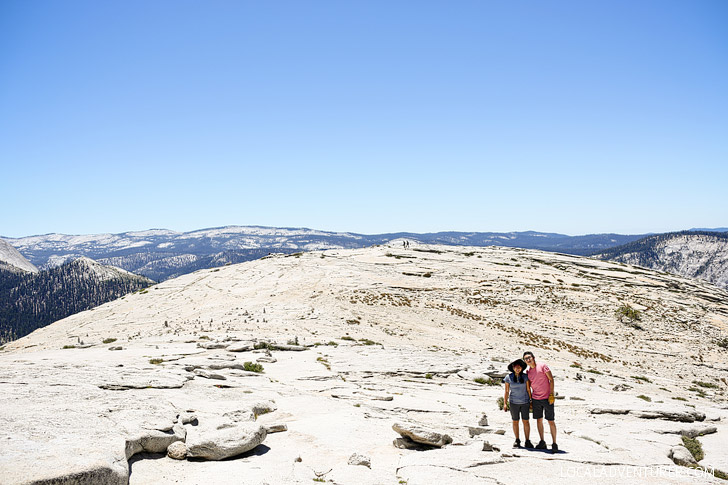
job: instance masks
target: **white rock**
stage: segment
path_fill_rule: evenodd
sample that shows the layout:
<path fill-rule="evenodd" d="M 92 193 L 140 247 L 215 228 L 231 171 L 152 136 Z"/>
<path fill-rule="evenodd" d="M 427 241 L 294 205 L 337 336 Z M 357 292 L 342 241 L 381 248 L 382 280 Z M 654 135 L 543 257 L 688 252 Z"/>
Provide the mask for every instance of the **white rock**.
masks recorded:
<path fill-rule="evenodd" d="M 371 461 L 370 457 L 361 454 L 355 453 L 351 455 L 348 461 L 348 465 L 358 465 L 365 466 L 371 469 Z"/>
<path fill-rule="evenodd" d="M 404 437 L 409 438 L 413 441 L 419 443 L 439 447 L 452 443 L 452 438 L 446 434 L 442 434 L 437 432 L 425 429 L 418 425 L 402 423 L 394 423 L 392 429 Z"/>
<path fill-rule="evenodd" d="M 209 460 L 221 460 L 229 457 L 236 456 L 251 450 L 261 444 L 267 435 L 264 426 L 252 424 L 240 424 L 235 426 L 218 430 L 212 430 L 200 433 L 190 433 L 187 442 L 187 458 L 201 458 Z"/>
<path fill-rule="evenodd" d="M 186 458 L 187 452 L 187 448 L 185 442 L 178 441 L 169 445 L 167 449 L 167 456 L 173 459 L 182 460 Z"/>

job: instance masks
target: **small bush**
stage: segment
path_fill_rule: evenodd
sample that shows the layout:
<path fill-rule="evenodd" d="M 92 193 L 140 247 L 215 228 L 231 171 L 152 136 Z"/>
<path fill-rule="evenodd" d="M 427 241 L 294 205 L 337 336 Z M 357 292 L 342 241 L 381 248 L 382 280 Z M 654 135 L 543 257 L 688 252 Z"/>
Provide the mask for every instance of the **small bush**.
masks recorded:
<path fill-rule="evenodd" d="M 617 309 L 616 314 L 619 320 L 622 322 L 626 319 L 628 322 L 632 322 L 641 321 L 641 312 L 635 309 L 627 304 L 623 304 Z"/>
<path fill-rule="evenodd" d="M 74 349 L 77 347 L 74 345 L 65 345 L 61 348 L 64 349 Z"/>
<path fill-rule="evenodd" d="M 334 341 L 330 341 L 325 345 L 329 346 L 333 346 L 337 347 L 338 345 L 339 344 Z"/>
<path fill-rule="evenodd" d="M 349 336 L 343 336 L 339 339 L 343 340 L 348 341 L 355 341 L 355 339 Z"/>
<path fill-rule="evenodd" d="M 678 397 L 672 397 L 673 400 L 685 401 L 687 402 L 688 400 L 686 398 L 677 396 Z"/>
<path fill-rule="evenodd" d="M 201 340 L 210 340 L 210 337 L 206 335 L 202 335 L 198 338 Z"/>
<path fill-rule="evenodd" d="M 477 384 L 492 386 L 496 386 L 500 385 L 500 381 L 496 379 L 490 377 L 486 378 L 479 377 L 474 379 L 474 382 L 479 383 Z"/>
<path fill-rule="evenodd" d="M 359 341 L 364 345 L 381 345 L 381 343 L 368 339 L 364 338 L 366 339 L 360 339 Z"/>
<path fill-rule="evenodd" d="M 249 361 L 244 363 L 242 368 L 246 371 L 258 373 L 262 373 L 264 369 L 262 365 L 258 363 L 254 363 Z"/>
<path fill-rule="evenodd" d="M 717 389 L 720 387 L 717 384 L 708 382 L 698 381 L 693 381 L 693 384 L 704 388 Z"/>
<path fill-rule="evenodd" d="M 728 338 L 722 338 L 724 339 L 719 339 L 715 341 L 718 346 L 724 349 L 728 349 Z"/>
<path fill-rule="evenodd" d="M 704 458 L 704 454 L 701 443 L 695 438 L 691 438 L 686 436 L 682 436 L 682 440 L 684 445 L 690 452 L 692 454 L 696 461 L 700 461 Z"/>
<path fill-rule="evenodd" d="M 587 369 L 586 372 L 587 372 L 599 375 L 603 375 L 604 374 L 600 371 L 595 369 Z"/>
<path fill-rule="evenodd" d="M 434 376 L 430 373 L 427 373 L 425 376 L 426 379 L 432 379 L 433 377 Z"/>
<path fill-rule="evenodd" d="M 637 395 L 639 396 L 635 396 L 638 398 L 648 402 L 650 402 L 653 400 L 649 397 L 644 395 Z"/>
<path fill-rule="evenodd" d="M 118 339 L 114 338 L 108 338 L 103 340 L 103 344 L 109 344 L 114 342 Z"/>
<path fill-rule="evenodd" d="M 648 378 L 643 376 L 631 376 L 632 378 L 636 380 L 645 382 L 649 383 L 653 382 Z"/>
<path fill-rule="evenodd" d="M 497 400 L 498 409 L 501 410 L 503 409 L 504 403 L 504 399 L 503 397 L 499 397 Z M 510 406 L 509 403 L 505 403 L 505 406 L 506 404 L 508 410 L 510 410 Z"/>
<path fill-rule="evenodd" d="M 299 345 L 299 341 L 297 336 L 293 338 L 295 339 L 290 339 L 287 341 L 287 345 L 294 345 L 298 346 Z"/>
<path fill-rule="evenodd" d="M 159 358 L 153 358 L 149 360 L 150 365 L 151 364 L 158 365 L 162 363 L 163 361 L 163 359 Z"/>

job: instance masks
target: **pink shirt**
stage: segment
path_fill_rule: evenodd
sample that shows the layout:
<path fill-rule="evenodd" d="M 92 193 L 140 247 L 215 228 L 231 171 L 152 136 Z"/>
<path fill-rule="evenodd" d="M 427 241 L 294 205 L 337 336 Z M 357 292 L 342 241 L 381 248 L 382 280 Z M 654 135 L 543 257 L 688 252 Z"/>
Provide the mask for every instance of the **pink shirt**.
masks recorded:
<path fill-rule="evenodd" d="M 546 373 L 551 371 L 547 364 L 537 363 L 535 368 L 528 367 L 527 374 L 528 378 L 531 384 L 532 394 L 532 399 L 537 400 L 547 399 L 550 394 L 550 383 Z"/>

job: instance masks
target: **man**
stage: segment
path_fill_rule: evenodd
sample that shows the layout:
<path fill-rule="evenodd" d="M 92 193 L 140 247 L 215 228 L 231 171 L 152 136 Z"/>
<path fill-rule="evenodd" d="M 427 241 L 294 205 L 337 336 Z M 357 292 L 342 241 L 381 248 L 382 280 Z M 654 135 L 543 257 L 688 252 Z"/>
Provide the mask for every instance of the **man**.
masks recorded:
<path fill-rule="evenodd" d="M 528 379 L 527 382 L 531 390 L 531 394 L 533 410 L 533 416 L 537 423 L 537 429 L 541 440 L 535 448 L 538 449 L 548 449 L 544 439 L 544 433 L 543 420 L 544 414 L 549 424 L 552 441 L 551 451 L 555 454 L 558 450 L 558 446 L 556 442 L 556 432 L 554 405 L 554 380 L 549 367 L 545 364 L 537 364 L 533 353 L 527 350 L 523 355 L 523 359 L 528 366 L 527 375 Z"/>

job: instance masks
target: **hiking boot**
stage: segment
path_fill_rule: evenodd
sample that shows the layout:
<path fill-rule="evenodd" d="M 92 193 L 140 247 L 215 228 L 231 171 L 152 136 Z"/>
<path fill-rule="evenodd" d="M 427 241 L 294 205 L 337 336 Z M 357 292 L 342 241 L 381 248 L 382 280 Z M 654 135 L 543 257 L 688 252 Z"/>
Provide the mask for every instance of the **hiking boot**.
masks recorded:
<path fill-rule="evenodd" d="M 558 445 L 555 443 L 553 443 L 551 447 L 551 452 L 553 453 L 557 453 L 559 450 Z"/>
<path fill-rule="evenodd" d="M 536 445 L 535 449 L 547 449 L 547 446 L 544 440 L 540 440 L 538 444 Z"/>
<path fill-rule="evenodd" d="M 513 448 L 520 448 L 521 446 L 521 441 L 520 439 L 516 439 L 513 445 Z"/>
<path fill-rule="evenodd" d="M 530 440 L 526 440 L 524 446 L 525 448 L 529 449 L 533 449 L 534 447 L 534 446 Z"/>

